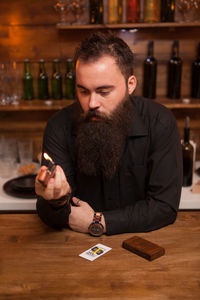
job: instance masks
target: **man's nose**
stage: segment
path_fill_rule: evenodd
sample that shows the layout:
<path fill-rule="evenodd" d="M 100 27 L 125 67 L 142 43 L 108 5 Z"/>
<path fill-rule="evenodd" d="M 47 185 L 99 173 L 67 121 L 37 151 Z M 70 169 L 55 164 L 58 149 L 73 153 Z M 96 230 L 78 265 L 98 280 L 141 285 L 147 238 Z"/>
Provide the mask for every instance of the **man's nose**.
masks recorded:
<path fill-rule="evenodd" d="M 99 100 L 98 99 L 98 95 L 94 93 L 91 93 L 89 101 L 89 109 L 95 109 L 99 108 L 100 104 Z"/>

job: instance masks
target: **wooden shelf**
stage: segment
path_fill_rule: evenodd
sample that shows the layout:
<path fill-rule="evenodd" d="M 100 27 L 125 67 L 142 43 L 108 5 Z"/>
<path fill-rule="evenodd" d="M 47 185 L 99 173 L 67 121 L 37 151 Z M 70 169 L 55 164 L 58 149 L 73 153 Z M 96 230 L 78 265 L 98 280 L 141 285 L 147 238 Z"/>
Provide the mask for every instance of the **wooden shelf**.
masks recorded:
<path fill-rule="evenodd" d="M 188 98 L 191 100 L 188 103 L 183 101 L 183 99 L 174 99 L 164 98 L 160 98 L 155 100 L 156 101 L 162 104 L 168 108 L 171 109 L 200 109 L 200 99 L 196 99 Z"/>
<path fill-rule="evenodd" d="M 0 112 L 13 111 L 54 111 L 59 110 L 66 106 L 70 105 L 76 101 L 74 100 L 47 100 L 49 101 L 37 100 L 27 101 L 23 100 L 19 105 L 8 105 L 0 106 Z M 190 103 L 184 103 L 181 99 L 175 100 L 176 99 L 162 98 L 157 98 L 155 101 L 160 103 L 170 109 L 200 109 L 200 99 L 190 99 Z"/>
<path fill-rule="evenodd" d="M 200 22 L 159 22 L 157 23 L 135 23 L 115 24 L 96 24 L 94 25 L 90 24 L 80 25 L 73 24 L 71 25 L 59 23 L 56 26 L 56 28 L 61 29 L 87 29 L 125 29 L 144 28 L 151 28 L 172 27 L 198 27 L 200 26 Z"/>
<path fill-rule="evenodd" d="M 23 100 L 17 105 L 6 105 L 0 106 L 0 111 L 35 111 L 39 110 L 40 111 L 44 111 L 59 110 L 66 106 L 67 106 L 75 102 L 75 100 L 46 100 L 48 101 L 42 100 L 33 100 L 27 101 L 29 100 Z"/>

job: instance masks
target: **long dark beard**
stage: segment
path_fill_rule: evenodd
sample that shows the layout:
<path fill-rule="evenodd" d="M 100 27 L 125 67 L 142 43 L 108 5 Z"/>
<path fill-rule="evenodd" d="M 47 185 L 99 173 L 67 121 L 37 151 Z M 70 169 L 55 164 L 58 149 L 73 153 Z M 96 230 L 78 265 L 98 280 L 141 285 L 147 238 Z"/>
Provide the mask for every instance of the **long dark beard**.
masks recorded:
<path fill-rule="evenodd" d="M 87 112 L 86 114 L 83 113 L 80 118 L 80 122 L 78 126 L 76 145 L 77 147 L 77 163 L 80 172 L 90 176 L 95 176 L 101 173 L 107 178 L 111 179 L 115 173 L 122 155 L 126 138 L 129 131 L 133 106 L 128 96 L 127 96 L 114 111 L 110 117 L 101 114 L 96 110 Z M 91 117 L 96 117 L 98 120 L 92 121 Z"/>

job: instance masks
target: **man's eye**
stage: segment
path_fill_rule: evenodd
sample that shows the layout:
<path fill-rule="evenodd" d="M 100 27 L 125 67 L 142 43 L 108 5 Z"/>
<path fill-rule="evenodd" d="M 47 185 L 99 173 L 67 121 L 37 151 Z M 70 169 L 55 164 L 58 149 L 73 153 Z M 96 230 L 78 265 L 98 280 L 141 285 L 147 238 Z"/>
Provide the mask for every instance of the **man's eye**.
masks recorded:
<path fill-rule="evenodd" d="M 86 90 L 80 90 L 80 93 L 83 94 L 87 94 L 90 93 Z"/>
<path fill-rule="evenodd" d="M 111 92 L 107 91 L 99 91 L 99 94 L 103 96 L 105 96 L 109 94 Z"/>

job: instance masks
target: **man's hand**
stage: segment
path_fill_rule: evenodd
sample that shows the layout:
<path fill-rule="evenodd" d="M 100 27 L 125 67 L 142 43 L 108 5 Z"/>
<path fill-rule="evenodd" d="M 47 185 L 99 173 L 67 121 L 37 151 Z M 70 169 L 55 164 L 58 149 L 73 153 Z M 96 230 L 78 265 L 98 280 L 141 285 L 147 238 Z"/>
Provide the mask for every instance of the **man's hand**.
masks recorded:
<path fill-rule="evenodd" d="M 73 197 L 72 200 L 76 206 L 71 206 L 71 212 L 69 216 L 69 225 L 72 230 L 84 233 L 86 233 L 88 232 L 88 228 L 89 226 L 92 222 L 94 214 L 94 211 L 88 203 L 81 200 L 75 197 Z"/>
<path fill-rule="evenodd" d="M 67 180 L 65 176 L 64 172 L 61 167 L 57 165 L 56 168 L 54 177 L 50 179 L 46 187 L 43 186 L 38 180 L 38 176 L 36 177 L 35 184 L 35 190 L 36 194 L 41 196 L 45 199 L 47 200 L 58 199 L 62 197 L 71 193 L 71 189 Z M 47 169 L 47 167 L 45 166 L 43 166 L 40 168 Z"/>
<path fill-rule="evenodd" d="M 71 206 L 71 212 L 69 216 L 69 225 L 72 230 L 84 233 L 88 233 L 88 228 L 91 223 L 92 223 L 94 215 L 94 211 L 88 203 L 81 200 L 75 197 L 71 198 L 76 206 Z M 102 222 L 101 222 L 104 227 L 104 233 L 106 230 L 105 225 L 105 221 L 103 215 L 102 218 Z"/>

